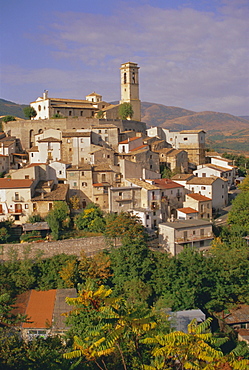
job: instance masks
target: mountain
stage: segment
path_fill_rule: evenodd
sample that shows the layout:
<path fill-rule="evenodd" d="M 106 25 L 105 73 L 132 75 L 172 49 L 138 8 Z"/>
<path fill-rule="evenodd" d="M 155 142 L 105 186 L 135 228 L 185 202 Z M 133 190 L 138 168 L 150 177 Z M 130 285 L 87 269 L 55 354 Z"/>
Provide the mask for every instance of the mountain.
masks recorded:
<path fill-rule="evenodd" d="M 21 118 L 25 118 L 23 111 L 23 108 L 27 106 L 28 105 L 20 105 L 13 102 L 2 99 L 0 99 L 0 116 L 9 115 L 10 115 Z"/>
<path fill-rule="evenodd" d="M 208 147 L 216 151 L 225 152 L 223 151 L 236 152 L 240 152 L 246 155 L 249 155 L 249 122 L 246 118 L 239 117 L 224 113 L 212 112 L 208 111 L 199 113 L 182 109 L 177 107 L 168 107 L 163 105 L 150 103 L 142 103 L 142 121 L 146 122 L 148 126 L 160 126 L 168 129 L 172 131 L 191 130 L 198 130 L 203 129 L 206 133 L 206 142 Z"/>

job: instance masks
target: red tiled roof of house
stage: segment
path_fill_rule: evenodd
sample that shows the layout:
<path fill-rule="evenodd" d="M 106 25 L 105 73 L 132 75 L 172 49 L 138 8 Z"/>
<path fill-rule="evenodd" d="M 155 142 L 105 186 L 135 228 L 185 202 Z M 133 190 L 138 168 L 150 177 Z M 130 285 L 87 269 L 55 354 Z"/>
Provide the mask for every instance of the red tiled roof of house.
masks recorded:
<path fill-rule="evenodd" d="M 197 213 L 198 213 L 198 211 L 190 207 L 186 207 L 182 208 L 178 208 L 177 210 L 186 214 Z"/>
<path fill-rule="evenodd" d="M 127 139 L 121 142 L 118 143 L 120 144 L 127 144 L 132 141 L 137 140 L 142 138 L 140 137 L 134 137 Z"/>
<path fill-rule="evenodd" d="M 211 201 L 211 198 L 209 198 L 200 194 L 196 193 L 192 193 L 185 195 L 189 197 L 190 197 L 198 201 Z"/>
<path fill-rule="evenodd" d="M 23 328 L 47 328 L 52 325 L 52 320 L 55 301 L 56 293 L 56 289 L 45 291 L 40 291 L 32 290 L 30 295 L 28 305 L 25 314 L 27 315 L 30 322 L 24 323 L 22 325 Z"/>
<path fill-rule="evenodd" d="M 33 180 L 27 179 L 16 179 L 4 178 L 0 178 L 0 189 L 5 189 L 22 188 L 30 188 L 33 182 Z"/>
<path fill-rule="evenodd" d="M 148 145 L 142 145 L 140 146 L 130 150 L 131 152 L 140 150 L 141 149 L 149 148 L 148 147 Z"/>
<path fill-rule="evenodd" d="M 154 184 L 162 189 L 166 189 L 179 188 L 184 188 L 184 186 L 178 183 L 171 180 L 172 179 L 167 179 L 163 178 L 165 179 L 153 179 Z"/>

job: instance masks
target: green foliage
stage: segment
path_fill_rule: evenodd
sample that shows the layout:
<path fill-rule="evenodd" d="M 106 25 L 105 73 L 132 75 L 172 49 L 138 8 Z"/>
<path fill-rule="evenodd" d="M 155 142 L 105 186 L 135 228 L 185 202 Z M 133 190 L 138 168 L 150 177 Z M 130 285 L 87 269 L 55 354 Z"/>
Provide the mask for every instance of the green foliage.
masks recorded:
<path fill-rule="evenodd" d="M 53 238 L 57 240 L 59 239 L 61 230 L 65 229 L 65 228 L 69 227 L 70 221 L 70 216 L 69 218 L 70 210 L 66 202 L 62 201 L 57 201 L 59 202 L 54 203 L 54 208 L 50 211 L 46 217 L 46 221 L 47 221 L 49 226 L 51 229 Z"/>
<path fill-rule="evenodd" d="M 105 118 L 104 117 L 104 112 L 101 110 L 97 112 L 96 117 L 96 118 L 101 119 Z"/>
<path fill-rule="evenodd" d="M 105 228 L 105 221 L 103 215 L 103 213 L 99 207 L 93 203 L 91 203 L 87 205 L 87 206 L 81 213 L 74 218 L 74 223 L 77 229 L 80 230 L 88 230 L 94 232 L 103 232 Z"/>
<path fill-rule="evenodd" d="M 30 215 L 27 221 L 28 223 L 32 223 L 41 222 L 43 221 L 43 219 L 40 214 L 33 214 L 31 215 Z"/>
<path fill-rule="evenodd" d="M 50 118 L 55 119 L 60 119 L 64 118 L 61 114 L 57 113 L 55 114 Z"/>
<path fill-rule="evenodd" d="M 24 242 L 30 242 L 42 239 L 41 234 L 39 231 L 34 231 L 36 230 L 32 231 L 26 234 L 22 234 L 20 238 L 21 241 Z"/>
<path fill-rule="evenodd" d="M 6 123 L 10 121 L 16 121 L 15 117 L 11 115 L 6 115 L 6 116 L 2 118 L 2 121 Z"/>
<path fill-rule="evenodd" d="M 37 114 L 36 110 L 32 107 L 28 106 L 28 107 L 23 108 L 23 110 L 25 117 L 29 118 L 29 119 L 33 118 L 37 116 Z"/>
<path fill-rule="evenodd" d="M 166 166 L 160 166 L 160 171 L 162 179 L 163 178 L 171 178 L 173 175 L 172 171 Z"/>
<path fill-rule="evenodd" d="M 6 243 L 10 235 L 9 236 L 8 229 L 5 227 L 1 227 L 0 230 L 0 243 Z"/>
<path fill-rule="evenodd" d="M 127 120 L 127 118 L 131 119 L 132 118 L 134 113 L 131 103 L 126 102 L 121 104 L 120 103 L 119 110 L 119 117 L 123 120 Z"/>
<path fill-rule="evenodd" d="M 248 191 L 245 190 L 238 194 L 232 203 L 232 208 L 228 216 L 228 220 L 227 220 L 230 225 L 235 225 L 240 226 L 244 228 L 245 232 L 249 233 L 249 191 L 247 190 Z"/>

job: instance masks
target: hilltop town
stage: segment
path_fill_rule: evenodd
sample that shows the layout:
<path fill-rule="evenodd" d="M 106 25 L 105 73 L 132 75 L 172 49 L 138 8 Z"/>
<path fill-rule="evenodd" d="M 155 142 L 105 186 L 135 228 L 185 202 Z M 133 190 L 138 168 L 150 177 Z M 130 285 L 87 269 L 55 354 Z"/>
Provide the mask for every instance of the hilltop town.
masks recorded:
<path fill-rule="evenodd" d="M 95 203 L 105 212 L 115 213 L 128 212 L 137 216 L 148 233 L 159 232 L 159 244 L 174 256 L 188 243 L 202 249 L 208 247 L 213 238 L 211 223 L 212 216 L 228 205 L 228 191 L 234 183 L 236 175 L 236 168 L 230 160 L 205 152 L 205 130 L 185 130 L 176 132 L 160 127 L 147 128 L 145 123 L 141 121 L 141 103 L 139 99 L 139 65 L 129 62 L 121 65 L 121 99 L 119 104 L 115 105 L 105 102 L 100 94 L 94 92 L 86 96 L 85 100 L 50 98 L 48 90 L 29 105 L 36 112 L 31 119 L 3 122 L 3 131 L 0 137 L 0 165 L 5 177 L 0 179 L 1 198 L 0 207 L 0 222 L 10 218 L 17 225 L 24 225 L 32 215 L 38 214 L 44 219 L 57 201 L 69 202 L 72 198 L 77 199 L 78 209 L 82 210 L 90 203 Z M 127 104 L 132 107 L 132 115 L 120 120 L 120 106 Z M 168 169 L 174 176 L 169 179 L 161 174 Z"/>

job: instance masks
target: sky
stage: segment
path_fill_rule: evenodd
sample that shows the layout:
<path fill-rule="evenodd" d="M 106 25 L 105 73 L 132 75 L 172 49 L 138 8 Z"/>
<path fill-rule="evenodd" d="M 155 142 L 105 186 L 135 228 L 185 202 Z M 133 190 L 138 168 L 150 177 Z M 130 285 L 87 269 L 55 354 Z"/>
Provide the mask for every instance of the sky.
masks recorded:
<path fill-rule="evenodd" d="M 249 114 L 249 0 L 108 0 L 45 0 L 41 1 L 21 0 L 1 0 L 0 63 L 0 98 L 27 105 L 41 96 L 44 90 L 48 90 L 49 97 L 58 98 L 85 99 L 85 96 L 94 91 L 103 96 L 103 100 L 108 102 L 120 100 L 120 64 L 130 61 L 137 63 L 139 67 L 140 99 L 144 102 L 151 102 L 198 111 L 212 111 L 228 113 L 239 116 Z"/>

